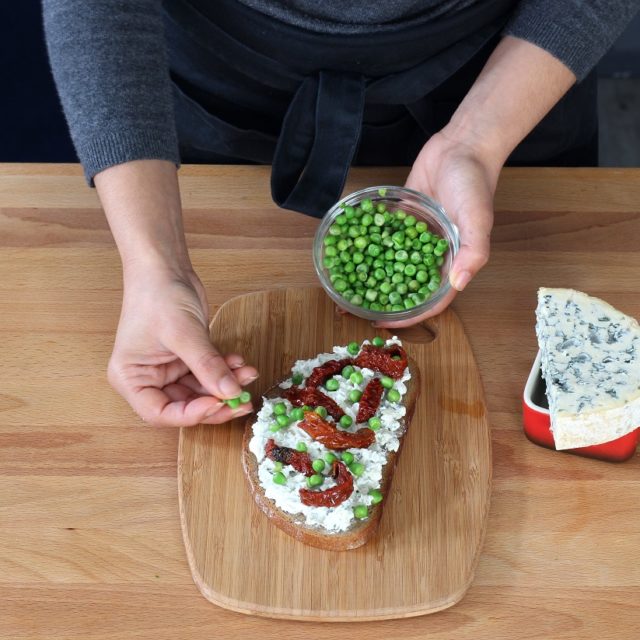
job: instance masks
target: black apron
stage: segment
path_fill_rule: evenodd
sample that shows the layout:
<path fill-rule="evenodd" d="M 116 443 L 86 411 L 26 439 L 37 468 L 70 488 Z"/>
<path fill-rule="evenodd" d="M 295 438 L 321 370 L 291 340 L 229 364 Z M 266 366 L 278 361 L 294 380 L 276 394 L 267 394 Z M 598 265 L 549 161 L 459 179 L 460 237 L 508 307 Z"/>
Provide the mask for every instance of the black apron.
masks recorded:
<path fill-rule="evenodd" d="M 410 165 L 428 138 L 444 126 L 490 55 L 516 2 L 512 0 L 490 0 L 438 20 L 381 33 L 345 35 L 320 34 L 280 22 L 232 0 L 165 0 L 165 28 L 174 93 L 175 114 L 182 162 L 272 164 L 271 188 L 274 201 L 280 206 L 320 217 L 340 198 L 350 164 L 377 165 Z M 574 138 L 585 138 L 576 126 L 575 105 L 583 101 L 580 95 L 564 110 L 562 102 L 548 115 L 547 124 L 516 150 L 513 160 L 535 165 L 576 146 Z"/>

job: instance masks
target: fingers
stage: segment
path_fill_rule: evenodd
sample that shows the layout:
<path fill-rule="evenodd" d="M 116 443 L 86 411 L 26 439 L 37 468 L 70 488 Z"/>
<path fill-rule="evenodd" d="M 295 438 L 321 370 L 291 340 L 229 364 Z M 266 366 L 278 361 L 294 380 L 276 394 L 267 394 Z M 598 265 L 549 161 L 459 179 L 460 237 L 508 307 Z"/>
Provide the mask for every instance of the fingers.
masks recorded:
<path fill-rule="evenodd" d="M 222 399 L 234 398 L 240 395 L 241 387 L 239 382 L 224 358 L 211 343 L 205 329 L 195 329 L 187 336 L 183 335 L 180 344 L 170 346 L 176 355 L 183 360 L 193 374 L 208 393 Z M 234 354 L 231 358 L 232 364 L 239 365 L 243 360 Z"/>
<path fill-rule="evenodd" d="M 460 249 L 454 261 L 449 274 L 449 279 L 452 287 L 458 291 L 462 291 L 472 279 L 488 261 L 490 253 L 490 236 L 493 220 L 493 211 L 490 203 L 458 218 L 459 222 L 461 245 Z"/>

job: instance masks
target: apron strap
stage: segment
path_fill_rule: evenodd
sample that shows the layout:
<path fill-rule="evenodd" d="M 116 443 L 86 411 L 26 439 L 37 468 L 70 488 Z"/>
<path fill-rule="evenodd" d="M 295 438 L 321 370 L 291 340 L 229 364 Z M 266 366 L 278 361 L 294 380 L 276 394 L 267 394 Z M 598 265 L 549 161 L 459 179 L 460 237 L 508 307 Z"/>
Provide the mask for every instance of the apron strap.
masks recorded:
<path fill-rule="evenodd" d="M 320 218 L 341 196 L 348 171 L 359 142 L 365 98 L 365 81 L 362 75 L 320 71 L 318 75 L 306 78 L 296 92 L 284 118 L 273 160 L 271 183 L 272 198 L 280 207 L 298 211 Z"/>

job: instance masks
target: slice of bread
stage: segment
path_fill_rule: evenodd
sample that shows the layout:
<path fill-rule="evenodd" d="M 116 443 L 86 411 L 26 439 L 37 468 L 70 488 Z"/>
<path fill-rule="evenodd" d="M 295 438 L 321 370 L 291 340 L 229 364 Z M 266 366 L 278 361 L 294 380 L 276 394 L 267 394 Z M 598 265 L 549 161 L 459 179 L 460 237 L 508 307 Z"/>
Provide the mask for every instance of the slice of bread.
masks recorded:
<path fill-rule="evenodd" d="M 376 532 L 381 518 L 385 502 L 387 501 L 395 467 L 408 428 L 414 411 L 420 387 L 420 373 L 416 362 L 409 356 L 407 364 L 412 377 L 405 383 L 407 389 L 401 401 L 407 411 L 400 421 L 400 428 L 396 434 L 400 443 L 398 451 L 386 451 L 386 463 L 382 468 L 382 477 L 379 488 L 383 495 L 383 500 L 377 504 L 369 506 L 367 518 L 361 520 L 354 518 L 345 531 L 330 531 L 318 525 L 308 525 L 303 514 L 291 514 L 280 509 L 273 500 L 265 496 L 265 489 L 259 478 L 259 463 L 249 446 L 254 433 L 255 414 L 247 421 L 243 439 L 242 463 L 249 487 L 257 505 L 267 516 L 273 524 L 297 540 L 312 546 L 335 551 L 353 549 L 365 544 Z M 266 399 L 282 397 L 285 390 L 276 384 L 265 395 Z M 367 426 L 361 424 L 357 427 Z"/>

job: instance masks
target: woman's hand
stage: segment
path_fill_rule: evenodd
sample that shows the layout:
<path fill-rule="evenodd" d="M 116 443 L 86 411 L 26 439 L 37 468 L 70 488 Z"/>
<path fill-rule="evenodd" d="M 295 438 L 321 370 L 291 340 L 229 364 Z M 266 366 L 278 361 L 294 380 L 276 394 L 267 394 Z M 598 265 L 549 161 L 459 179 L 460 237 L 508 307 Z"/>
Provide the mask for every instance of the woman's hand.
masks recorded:
<path fill-rule="evenodd" d="M 445 129 L 431 138 L 422 149 L 415 162 L 406 182 L 406 186 L 429 195 L 441 204 L 460 231 L 461 247 L 452 267 L 449 277 L 453 290 L 433 308 L 418 318 L 406 321 L 380 323 L 376 326 L 393 327 L 408 326 L 440 313 L 450 304 L 458 291 L 462 291 L 469 282 L 486 263 L 489 257 L 490 245 L 490 235 L 493 223 L 493 198 L 501 165 L 497 162 L 491 162 L 470 145 L 451 137 Z"/>
<path fill-rule="evenodd" d="M 493 199 L 499 172 L 510 154 L 576 80 L 572 72 L 561 62 L 546 51 L 526 41 L 508 35 L 499 43 L 471 88 L 445 128 L 430 139 L 418 155 L 407 181 L 407 186 L 425 193 L 441 203 L 460 230 L 461 248 L 450 271 L 451 292 L 432 310 L 410 321 L 379 324 L 386 327 L 399 327 L 413 324 L 443 311 L 484 265 L 489 258 L 489 239 L 493 221 Z"/>
<path fill-rule="evenodd" d="M 233 410 L 221 401 L 241 394 L 241 387 L 256 379 L 258 374 L 255 368 L 245 365 L 243 357 L 237 354 L 221 355 L 209 341 L 208 326 L 208 307 L 203 286 L 194 272 L 176 273 L 164 268 L 142 270 L 137 273 L 134 267 L 126 272 L 122 310 L 114 347 L 108 370 L 108 378 L 113 387 L 124 397 L 143 420 L 153 426 L 191 426 L 199 423 L 216 424 L 250 412 L 251 404 L 245 404 Z"/>

